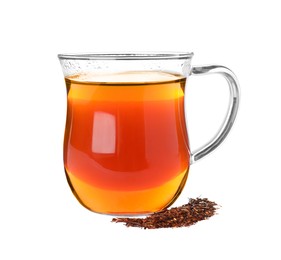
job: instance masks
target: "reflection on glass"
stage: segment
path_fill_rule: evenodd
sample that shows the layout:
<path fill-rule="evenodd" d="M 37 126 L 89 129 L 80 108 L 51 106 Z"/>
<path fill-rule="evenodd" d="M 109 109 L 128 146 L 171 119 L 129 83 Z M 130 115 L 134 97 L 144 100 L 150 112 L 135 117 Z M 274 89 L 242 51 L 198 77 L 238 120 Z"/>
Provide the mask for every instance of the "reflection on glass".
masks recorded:
<path fill-rule="evenodd" d="M 106 154 L 110 154 L 115 153 L 116 147 L 116 121 L 114 115 L 108 113 L 102 112 L 95 112 L 94 114 L 93 125 L 92 146 L 92 151 L 95 153 Z"/>

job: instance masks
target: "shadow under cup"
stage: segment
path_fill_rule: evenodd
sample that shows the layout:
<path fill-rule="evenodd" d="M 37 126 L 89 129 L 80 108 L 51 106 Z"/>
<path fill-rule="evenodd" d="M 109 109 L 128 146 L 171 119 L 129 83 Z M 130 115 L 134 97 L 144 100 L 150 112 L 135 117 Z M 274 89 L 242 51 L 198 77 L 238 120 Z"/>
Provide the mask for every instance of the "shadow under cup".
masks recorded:
<path fill-rule="evenodd" d="M 191 71 L 190 63 L 193 53 L 163 53 L 161 54 L 103 54 L 59 55 L 66 82 L 67 94 L 67 114 L 64 143 L 64 165 L 68 182 L 75 196 L 82 205 L 94 212 L 117 215 L 132 215 L 145 214 L 159 211 L 169 206 L 177 199 L 185 184 L 188 174 L 189 167 L 193 158 L 190 152 L 184 112 L 184 97 L 186 80 Z"/>

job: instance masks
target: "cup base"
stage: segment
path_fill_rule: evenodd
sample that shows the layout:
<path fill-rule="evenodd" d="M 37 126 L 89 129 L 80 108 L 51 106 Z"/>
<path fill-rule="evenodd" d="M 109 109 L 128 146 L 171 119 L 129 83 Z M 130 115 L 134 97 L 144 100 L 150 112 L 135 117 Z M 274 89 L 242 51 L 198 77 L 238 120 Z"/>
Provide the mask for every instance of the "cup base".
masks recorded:
<path fill-rule="evenodd" d="M 143 216 L 157 212 L 169 207 L 174 203 L 181 193 L 185 185 L 188 175 L 188 170 L 187 170 L 180 174 L 175 178 L 158 187 L 154 187 L 149 189 L 134 191 L 123 191 L 117 190 L 114 191 L 97 188 L 84 182 L 66 170 L 65 171 L 67 180 L 72 191 L 77 200 L 86 208 L 91 211 L 97 213 L 114 216 Z"/>

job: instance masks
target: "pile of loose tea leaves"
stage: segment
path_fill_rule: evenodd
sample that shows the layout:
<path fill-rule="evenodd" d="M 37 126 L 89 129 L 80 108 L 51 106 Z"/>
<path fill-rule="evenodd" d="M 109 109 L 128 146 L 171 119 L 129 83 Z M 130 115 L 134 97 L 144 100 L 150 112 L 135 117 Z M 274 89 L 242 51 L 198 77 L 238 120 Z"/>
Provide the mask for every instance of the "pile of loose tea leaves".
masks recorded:
<path fill-rule="evenodd" d="M 190 198 L 188 204 L 187 204 L 169 209 L 165 209 L 159 212 L 154 213 L 144 218 L 113 218 L 112 221 L 117 223 L 122 222 L 128 227 L 137 227 L 147 229 L 170 228 L 183 227 L 187 227 L 193 225 L 201 220 L 205 220 L 209 218 L 215 214 L 218 206 L 215 202 L 210 201 L 206 198 L 198 198 L 194 199 Z"/>

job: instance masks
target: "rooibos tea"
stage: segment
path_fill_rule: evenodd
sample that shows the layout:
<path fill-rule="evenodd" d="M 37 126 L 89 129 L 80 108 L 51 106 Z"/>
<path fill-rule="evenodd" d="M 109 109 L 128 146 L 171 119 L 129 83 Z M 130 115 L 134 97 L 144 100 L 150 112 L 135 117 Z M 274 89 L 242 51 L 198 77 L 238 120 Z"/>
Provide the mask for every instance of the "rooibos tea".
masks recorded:
<path fill-rule="evenodd" d="M 170 228 L 183 227 L 187 227 L 195 224 L 200 221 L 205 220 L 209 218 L 215 214 L 218 206 L 215 202 L 210 201 L 205 198 L 197 198 L 195 199 L 190 199 L 188 204 L 183 205 L 179 207 L 175 207 L 170 209 L 165 209 L 162 211 L 153 214 L 144 218 L 113 218 L 112 221 L 117 223 L 121 222 L 125 223 L 127 227 L 137 227 L 147 229 Z"/>
<path fill-rule="evenodd" d="M 64 166 L 69 184 L 74 194 L 82 205 L 95 212 L 118 215 L 136 215 L 157 212 L 169 207 L 176 199 L 182 190 L 191 164 L 200 159 L 218 147 L 228 134 L 234 122 L 237 112 L 239 101 L 239 91 L 237 79 L 233 73 L 225 67 L 215 65 L 191 67 L 192 53 L 168 53 L 104 54 L 63 54 L 59 56 L 66 82 L 67 90 L 67 117 L 64 144 Z M 218 132 L 205 146 L 192 152 L 189 146 L 188 134 L 186 126 L 185 106 L 187 90 L 186 83 L 189 76 L 218 74 L 226 78 L 230 92 L 230 102 L 226 118 Z"/>

